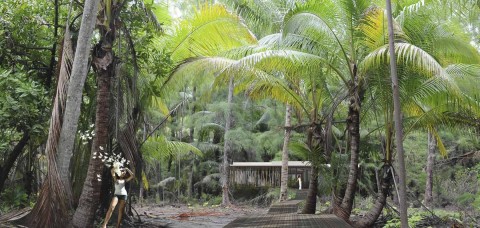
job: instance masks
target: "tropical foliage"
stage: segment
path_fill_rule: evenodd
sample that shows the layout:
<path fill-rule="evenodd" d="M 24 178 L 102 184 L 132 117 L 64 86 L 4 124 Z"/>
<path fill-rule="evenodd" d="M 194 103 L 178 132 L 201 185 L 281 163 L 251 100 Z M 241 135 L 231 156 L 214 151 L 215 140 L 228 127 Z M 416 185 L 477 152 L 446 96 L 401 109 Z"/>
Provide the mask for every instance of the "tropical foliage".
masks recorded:
<path fill-rule="evenodd" d="M 5 0 L 0 3 L 0 160 L 0 214 L 32 203 L 33 209 L 27 223 L 33 226 L 60 226 L 71 220 L 74 227 L 94 226 L 107 209 L 111 182 L 108 169 L 102 161 L 107 154 L 123 157 L 136 175 L 130 192 L 139 201 L 204 201 L 226 205 L 238 203 L 237 193 L 246 189 L 229 182 L 228 163 L 246 161 L 307 160 L 312 164 L 308 198 L 303 209 L 303 213 L 314 213 L 324 208 L 358 227 L 370 227 L 381 216 L 392 219 L 385 226 L 399 226 L 397 217 L 384 207 L 398 204 L 396 136 L 389 62 L 394 54 L 396 58 L 407 169 L 407 202 L 416 207 L 461 210 L 465 224 L 480 221 L 478 207 L 480 200 L 478 157 L 480 105 L 478 89 L 480 73 L 479 14 L 478 0 L 393 1 L 394 53 L 388 50 L 387 14 L 384 1 L 348 0 L 295 1 L 285 0 L 263 1 L 151 1 L 137 0 L 51 1 L 41 0 L 29 1 Z M 285 166 L 280 194 L 270 194 L 267 198 L 288 198 L 288 172 Z M 426 215 L 415 211 L 410 216 L 410 224 L 420 224 Z M 80 22 L 88 9 L 97 13 L 90 18 L 94 23 Z M 83 30 L 88 25 L 93 31 Z"/>

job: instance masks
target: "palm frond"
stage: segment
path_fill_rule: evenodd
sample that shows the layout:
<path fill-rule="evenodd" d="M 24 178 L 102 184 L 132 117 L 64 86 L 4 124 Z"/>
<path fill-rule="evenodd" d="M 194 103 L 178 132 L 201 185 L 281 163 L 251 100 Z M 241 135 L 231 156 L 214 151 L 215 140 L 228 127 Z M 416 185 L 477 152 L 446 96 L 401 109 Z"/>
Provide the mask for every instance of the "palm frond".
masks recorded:
<path fill-rule="evenodd" d="M 190 84 L 200 84 L 203 82 L 209 81 L 208 78 L 212 78 L 229 67 L 237 61 L 230 59 L 222 57 L 196 57 L 186 59 L 180 63 L 174 68 L 169 76 L 165 81 L 162 86 L 161 91 L 173 91 L 177 90 L 185 85 L 185 83 Z"/>
<path fill-rule="evenodd" d="M 269 51 L 257 53 L 247 56 L 239 60 L 238 65 L 240 69 L 243 66 L 250 67 L 254 67 L 262 70 L 266 72 L 270 72 L 279 71 L 283 72 L 287 75 L 298 75 L 299 72 L 312 72 L 312 70 L 318 70 L 320 66 L 330 69 L 346 83 L 347 81 L 345 73 L 332 63 L 330 59 L 304 52 L 289 50 L 271 50 Z"/>
<path fill-rule="evenodd" d="M 338 4 L 339 4 L 342 9 L 343 15 L 345 19 L 345 21 L 349 21 L 348 23 L 352 23 L 351 27 L 356 27 L 364 17 L 364 12 L 371 6 L 372 2 L 371 0 L 340 0 Z"/>
<path fill-rule="evenodd" d="M 438 150 L 439 148 L 440 155 L 444 156 L 442 157 L 447 157 L 447 153 L 448 153 L 444 145 L 442 140 L 437 131 L 433 126 L 430 130 L 436 139 L 437 143 Z"/>
<path fill-rule="evenodd" d="M 326 42 L 322 42 L 323 38 L 321 34 L 313 39 L 312 37 L 299 34 L 289 33 L 285 35 L 280 33 L 277 33 L 266 36 L 259 41 L 259 45 L 269 47 L 270 50 L 281 49 L 286 49 L 299 51 L 313 54 L 321 56 L 325 56 L 329 55 L 324 52 L 328 49 L 328 53 L 335 53 L 335 47 L 332 47 L 330 43 Z"/>
<path fill-rule="evenodd" d="M 459 63 L 461 64 L 454 64 L 448 65 L 445 69 L 446 72 L 453 77 L 458 78 L 475 77 L 472 79 L 479 79 L 480 77 L 480 64 L 465 64 Z"/>
<path fill-rule="evenodd" d="M 256 39 L 246 26 L 242 23 L 240 18 L 234 14 L 226 10 L 224 6 L 220 5 L 215 5 L 209 6 L 207 5 L 197 12 L 191 20 L 186 20 L 179 24 L 174 36 L 171 38 L 169 46 L 172 54 L 173 61 L 181 61 L 188 58 L 198 56 L 215 56 L 216 54 L 235 47 L 256 43 Z"/>
<path fill-rule="evenodd" d="M 171 156 L 176 156 L 180 157 L 187 156 L 190 154 L 194 154 L 199 156 L 203 156 L 203 153 L 199 149 L 192 145 L 187 143 L 176 141 L 171 141 L 167 140 L 164 136 L 157 136 L 155 137 L 150 137 L 143 145 L 141 149 L 143 156 L 153 158 L 159 160 L 163 160 L 167 159 Z"/>
<path fill-rule="evenodd" d="M 334 28 L 338 24 L 341 13 L 336 3 L 332 1 L 321 1 L 323 2 L 310 1 L 309 3 L 303 4 L 292 10 L 291 10 L 285 15 L 284 20 L 283 32 L 284 36 L 288 34 L 296 34 L 311 38 L 313 40 L 318 40 L 317 38 L 323 38 L 332 40 L 333 46 L 341 49 L 346 58 L 346 52 L 341 41 L 343 36 L 345 36 L 344 31 Z"/>
<path fill-rule="evenodd" d="M 366 14 L 362 22 L 359 26 L 359 30 L 363 33 L 364 39 L 363 37 L 363 42 L 370 50 L 374 50 L 379 47 L 384 45 L 388 43 L 387 25 L 385 17 L 384 10 L 377 7 L 372 7 Z"/>
<path fill-rule="evenodd" d="M 268 74 L 261 74 L 265 77 L 259 77 L 255 80 L 253 80 L 246 84 L 240 84 L 238 87 L 239 90 L 245 90 L 248 96 L 254 99 L 261 99 L 270 98 L 279 101 L 283 103 L 287 103 L 297 108 L 302 109 L 306 114 L 309 107 L 306 107 L 303 99 L 293 90 L 281 80 Z"/>
<path fill-rule="evenodd" d="M 278 4 L 274 1 L 244 1 L 233 0 L 229 1 L 226 1 L 236 12 L 239 16 L 243 18 L 245 22 L 252 30 L 257 36 L 262 37 L 265 35 L 270 34 L 274 32 L 279 31 L 282 20 L 283 11 L 285 11 L 282 6 Z"/>
<path fill-rule="evenodd" d="M 398 16 L 395 17 L 395 21 L 402 23 L 405 19 L 405 17 L 410 15 L 412 14 L 416 14 L 416 13 L 421 11 L 425 6 L 425 2 L 424 0 L 420 0 L 420 1 L 415 0 L 414 2 L 409 4 L 407 2 L 405 6 L 400 6 Z"/>
<path fill-rule="evenodd" d="M 438 63 L 434 57 L 420 48 L 412 44 L 406 43 L 395 43 L 395 50 L 397 58 L 397 63 L 404 66 L 415 67 L 422 72 L 425 76 L 429 77 L 433 77 L 433 76 L 442 78 L 444 80 L 452 82 L 452 80 L 445 71 L 443 67 Z M 365 58 L 360 64 L 361 68 L 364 72 L 373 69 L 377 69 L 382 66 L 389 61 L 388 44 L 379 48 L 368 55 Z"/>
<path fill-rule="evenodd" d="M 67 213 L 71 206 L 71 193 L 70 181 L 64 182 L 61 177 L 57 169 L 57 165 L 59 157 L 57 158 L 57 148 L 62 127 L 63 113 L 65 109 L 68 87 L 68 83 L 71 73 L 74 54 L 73 53 L 72 42 L 70 38 L 70 32 L 67 25 L 64 36 L 62 55 L 60 63 L 60 70 L 58 78 L 56 94 L 53 106 L 45 152 L 48 158 L 48 170 L 45 182 L 43 184 L 38 198 L 29 218 L 29 223 L 34 224 L 39 227 L 45 227 L 62 226 L 66 224 Z M 70 176 L 66 175 L 67 179 Z"/>

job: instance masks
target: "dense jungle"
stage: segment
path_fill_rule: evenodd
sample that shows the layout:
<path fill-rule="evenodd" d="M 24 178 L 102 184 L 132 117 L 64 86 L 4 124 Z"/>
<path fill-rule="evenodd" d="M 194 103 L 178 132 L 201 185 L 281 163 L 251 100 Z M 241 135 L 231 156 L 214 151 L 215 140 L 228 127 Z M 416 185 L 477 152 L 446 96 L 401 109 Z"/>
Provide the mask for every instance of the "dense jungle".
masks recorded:
<path fill-rule="evenodd" d="M 275 205 L 305 194 L 297 209 L 299 214 L 332 215 L 354 227 L 480 227 L 480 0 L 228 0 L 1 0 L 0 5 L 0 227 L 113 227 L 117 222 L 124 227 L 222 227 L 240 217 L 264 214 Z M 241 183 L 232 176 L 234 164 L 280 164 L 270 173 L 245 172 L 249 181 Z M 305 161 L 303 191 L 298 191 L 299 181 L 288 162 Z M 116 194 L 120 178 L 128 195 L 124 199 Z M 260 178 L 271 179 L 272 183 L 258 182 Z M 112 220 L 108 215 L 114 207 Z"/>

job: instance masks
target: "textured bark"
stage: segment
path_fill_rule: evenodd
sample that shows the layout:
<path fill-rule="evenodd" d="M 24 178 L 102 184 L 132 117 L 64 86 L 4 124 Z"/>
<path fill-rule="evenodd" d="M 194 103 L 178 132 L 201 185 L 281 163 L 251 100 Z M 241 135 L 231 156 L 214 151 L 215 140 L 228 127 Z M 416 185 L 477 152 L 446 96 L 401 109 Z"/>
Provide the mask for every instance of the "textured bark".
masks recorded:
<path fill-rule="evenodd" d="M 97 174 L 103 174 L 103 165 L 100 159 L 95 159 L 91 155 L 87 175 L 85 180 L 83 189 L 79 201 L 79 205 L 73 217 L 72 223 L 73 227 L 83 228 L 86 227 L 93 227 L 95 214 L 100 202 L 101 186 L 101 182 L 97 180 Z M 111 63 L 107 69 L 99 69 L 97 76 L 97 84 L 98 82 L 95 128 L 95 136 L 93 140 L 92 152 L 101 152 L 100 147 L 107 148 L 109 123 L 109 105 L 110 93 L 109 89 L 111 81 L 111 77 L 110 73 L 114 71 Z"/>
<path fill-rule="evenodd" d="M 432 206 L 433 194 L 433 168 L 435 161 L 435 157 L 436 143 L 437 145 L 436 139 L 433 134 L 429 131 L 428 134 L 428 154 L 426 168 L 426 184 L 424 198 L 424 204 L 428 207 Z"/>
<path fill-rule="evenodd" d="M 378 188 L 379 190 L 377 194 L 376 200 L 372 208 L 360 219 L 354 222 L 353 221 L 353 226 L 357 228 L 365 228 L 372 227 L 373 225 L 380 215 L 385 205 L 388 194 L 390 190 L 389 190 L 392 180 L 391 172 L 389 166 L 390 165 L 385 165 L 382 169 L 382 178 L 378 178 L 380 182 Z"/>
<path fill-rule="evenodd" d="M 349 134 L 350 158 L 349 171 L 349 175 L 347 180 L 347 184 L 344 196 L 340 207 L 335 207 L 334 213 L 339 217 L 343 219 L 348 222 L 352 209 L 355 193 L 357 187 L 358 169 L 359 160 L 360 126 L 360 111 L 361 105 L 359 88 L 358 82 L 354 81 L 352 87 L 353 89 L 350 101 L 347 120 L 347 127 Z"/>
<path fill-rule="evenodd" d="M 0 193 L 4 190 L 4 185 L 8 177 L 8 175 L 18 157 L 20 156 L 23 150 L 27 144 L 30 138 L 30 136 L 28 133 L 24 132 L 22 137 L 9 154 L 3 165 L 4 166 L 0 166 Z"/>
<path fill-rule="evenodd" d="M 97 87 L 95 131 L 91 152 L 101 152 L 100 146 L 106 150 L 109 140 L 108 129 L 109 131 L 110 103 L 110 88 L 112 80 L 110 80 L 114 77 L 115 67 L 114 54 L 112 50 L 116 32 L 112 21 L 109 21 L 109 27 L 100 27 L 101 40 L 96 46 L 94 50 L 93 65 L 95 69 L 97 77 Z M 81 228 L 86 227 L 93 227 L 96 209 L 99 208 L 101 192 L 101 182 L 97 180 L 97 175 L 103 173 L 103 164 L 100 159 L 95 159 L 91 155 L 86 178 L 79 201 L 79 205 L 73 217 L 72 226 Z M 111 14 L 106 17 L 111 19 Z M 106 8 L 113 7 L 113 6 L 106 6 Z"/>
<path fill-rule="evenodd" d="M 70 188 L 70 161 L 73 154 L 74 141 L 76 136 L 82 100 L 82 93 L 85 81 L 88 71 L 88 62 L 91 46 L 91 39 L 95 25 L 99 0 L 85 0 L 83 15 L 79 32 L 72 70 L 68 90 L 64 116 L 57 151 L 58 151 L 57 160 L 58 172 L 63 183 L 66 188 Z"/>
<path fill-rule="evenodd" d="M 315 214 L 316 208 L 316 204 L 318 189 L 318 178 L 320 158 L 322 150 L 320 148 L 324 149 L 325 147 L 324 143 L 325 143 L 323 132 L 321 128 L 317 123 L 317 110 L 315 107 L 311 114 L 311 125 L 308 130 L 307 137 L 307 145 L 310 151 L 311 155 L 315 160 L 312 159 L 311 177 L 310 178 L 309 187 L 307 195 L 306 204 L 302 212 L 306 214 Z"/>
<path fill-rule="evenodd" d="M 61 132 L 63 114 L 65 110 L 66 100 L 66 96 L 68 89 L 68 82 L 71 73 L 73 58 L 73 49 L 69 29 L 67 28 L 64 35 L 62 54 L 60 61 L 60 69 L 58 75 L 56 92 L 51 115 L 48 136 L 45 148 L 45 154 L 47 155 L 49 163 L 47 175 L 34 208 L 29 216 L 29 223 L 38 227 L 45 227 L 53 225 L 60 226 L 69 219 L 67 214 L 72 207 L 72 190 L 70 184 L 69 179 L 62 181 L 62 171 L 58 171 L 58 152 L 57 148 Z M 65 173 L 64 177 L 69 177 Z"/>
<path fill-rule="evenodd" d="M 287 104 L 286 107 L 285 121 L 285 125 L 284 142 L 282 152 L 282 161 L 281 176 L 280 197 L 279 201 L 284 201 L 288 199 L 288 160 L 289 162 L 288 145 L 290 140 L 291 130 L 291 118 L 292 110 L 291 106 Z"/>
<path fill-rule="evenodd" d="M 230 147 L 230 143 L 227 137 L 228 132 L 231 128 L 232 114 L 232 104 L 234 85 L 234 81 L 232 76 L 230 79 L 229 86 L 227 102 L 228 106 L 227 110 L 225 127 L 224 146 L 224 152 L 222 170 L 222 205 L 226 206 L 230 205 L 229 192 L 229 178 L 230 180 L 229 173 L 230 168 L 229 165 L 229 156 L 231 148 Z"/>
<path fill-rule="evenodd" d="M 311 171 L 311 175 L 309 184 L 309 188 L 306 201 L 305 206 L 302 211 L 302 213 L 307 214 L 315 214 L 316 210 L 316 202 L 318 190 L 318 176 L 319 170 L 317 166 L 313 165 L 312 166 Z"/>

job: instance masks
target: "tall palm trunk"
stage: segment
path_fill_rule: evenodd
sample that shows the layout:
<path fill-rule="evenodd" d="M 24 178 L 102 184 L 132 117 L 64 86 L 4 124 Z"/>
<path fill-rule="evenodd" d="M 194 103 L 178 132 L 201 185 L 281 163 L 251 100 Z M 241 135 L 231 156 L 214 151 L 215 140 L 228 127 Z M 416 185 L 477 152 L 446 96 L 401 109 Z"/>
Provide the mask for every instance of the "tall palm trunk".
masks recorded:
<path fill-rule="evenodd" d="M 232 104 L 234 85 L 234 81 L 232 76 L 229 82 L 229 86 L 227 102 L 228 107 L 227 110 L 225 127 L 224 146 L 224 152 L 222 170 L 222 205 L 226 206 L 230 205 L 229 192 L 229 178 L 230 180 L 229 172 L 230 168 L 229 165 L 229 154 L 231 149 L 229 140 L 227 137 L 228 132 L 231 128 L 232 114 Z"/>
<path fill-rule="evenodd" d="M 339 217 L 348 222 L 351 213 L 356 190 L 357 186 L 358 170 L 359 159 L 360 129 L 360 120 L 361 98 L 360 86 L 357 80 L 358 80 L 356 73 L 356 67 L 354 67 L 354 76 L 355 80 L 350 85 L 353 91 L 351 92 L 350 103 L 348 111 L 347 124 L 347 128 L 349 135 L 350 158 L 349 171 L 349 175 L 347 180 L 347 184 L 344 196 L 342 201 L 340 205 L 334 205 L 334 213 Z"/>
<path fill-rule="evenodd" d="M 75 213 L 72 221 L 72 225 L 79 228 L 88 227 L 93 227 L 94 216 L 100 202 L 101 186 L 101 182 L 97 180 L 97 174 L 103 174 L 103 165 L 100 159 L 95 159 L 91 155 L 88 170 L 83 189 L 79 201 L 79 205 Z M 106 149 L 108 141 L 109 118 L 110 90 L 109 91 L 113 69 L 113 63 L 107 69 L 100 69 L 97 75 L 97 83 L 98 83 L 96 112 L 95 129 L 95 136 L 93 140 L 92 152 L 101 152 L 100 147 Z M 104 56 L 111 56 L 111 53 Z"/>
<path fill-rule="evenodd" d="M 390 0 L 386 0 L 386 5 L 388 22 L 389 42 L 389 49 L 391 73 L 392 86 L 394 109 L 395 132 L 397 153 L 399 184 L 400 185 L 399 190 L 400 212 L 401 228 L 408 228 L 408 219 L 406 199 L 406 173 L 404 157 L 403 141 L 403 136 L 402 121 L 400 101 L 398 81 L 394 39 L 393 20 Z"/>
<path fill-rule="evenodd" d="M 309 184 L 309 189 L 307 195 L 305 206 L 302 211 L 302 213 L 307 214 L 315 214 L 316 210 L 316 201 L 318 190 L 318 177 L 319 169 L 317 165 L 312 164 L 311 173 Z"/>
<path fill-rule="evenodd" d="M 73 154 L 74 141 L 76 136 L 80 112 L 80 108 L 82 101 L 82 95 L 84 84 L 88 71 L 88 62 L 90 51 L 90 44 L 96 20 L 97 10 L 100 0 L 86 0 L 84 6 L 82 21 L 78 35 L 76 50 L 73 63 L 71 75 L 68 87 L 67 97 L 58 147 L 57 151 L 59 152 L 57 156 L 58 170 L 62 181 L 68 189 L 70 186 L 70 161 Z"/>
<path fill-rule="evenodd" d="M 302 213 L 307 214 L 315 214 L 316 210 L 316 204 L 318 189 L 318 177 L 320 161 L 321 152 L 320 148 L 324 149 L 324 141 L 321 128 L 317 123 L 317 110 L 315 107 L 311 117 L 312 122 L 307 134 L 307 145 L 310 151 L 312 158 L 311 165 L 312 163 L 311 174 L 305 207 L 303 209 Z"/>
<path fill-rule="evenodd" d="M 285 127 L 284 142 L 282 152 L 282 159 L 281 178 L 280 197 L 279 201 L 284 201 L 288 199 L 288 162 L 289 161 L 288 146 L 290 140 L 291 130 L 291 117 L 292 109 L 291 107 L 288 103 L 286 106 L 285 123 Z"/>
<path fill-rule="evenodd" d="M 436 139 L 430 130 L 429 129 L 428 136 L 428 154 L 426 168 L 426 184 L 424 198 L 424 202 L 427 207 L 430 207 L 432 203 L 433 197 L 433 167 L 435 160 L 435 155 L 436 143 L 437 145 Z"/>
<path fill-rule="evenodd" d="M 110 16 L 116 14 L 108 10 L 108 8 L 112 9 L 114 5 L 105 5 L 108 21 L 108 27 L 104 26 L 100 27 L 101 40 L 94 49 L 93 64 L 95 68 L 97 77 L 97 89 L 96 108 L 95 131 L 91 152 L 100 152 L 107 149 L 109 134 L 110 98 L 110 88 L 112 80 L 114 76 L 115 68 L 114 54 L 112 50 L 116 32 L 114 24 Z M 94 156 L 90 156 L 90 160 L 86 177 L 81 195 L 79 201 L 79 205 L 74 215 L 72 222 L 73 226 L 78 228 L 85 227 L 92 227 L 94 222 L 95 213 L 100 203 L 101 187 L 101 183 L 98 179 L 97 175 L 103 174 L 103 165 L 100 159 L 95 159 Z"/>
<path fill-rule="evenodd" d="M 66 93 L 68 90 L 68 81 L 70 77 L 73 57 L 73 50 L 68 27 L 67 26 L 64 36 L 62 55 L 61 59 L 60 72 L 58 76 L 57 88 L 51 116 L 48 136 L 45 148 L 45 152 L 49 160 L 48 172 L 44 183 L 40 191 L 40 194 L 29 218 L 30 226 L 45 227 L 54 225 L 61 226 L 68 221 L 67 214 L 71 208 L 72 198 L 72 190 L 68 173 L 62 173 L 57 165 L 59 163 L 57 155 L 63 155 L 66 153 L 59 153 L 57 146 L 59 145 L 60 131 L 62 127 L 62 118 L 65 110 L 66 98 Z"/>
<path fill-rule="evenodd" d="M 85 0 L 82 19 L 78 36 L 76 50 L 73 62 L 71 66 L 71 71 L 70 78 L 67 85 L 60 82 L 57 86 L 57 93 L 49 131 L 48 147 L 46 152 L 49 158 L 48 174 L 34 208 L 27 219 L 30 227 L 60 227 L 64 226 L 64 222 L 69 219 L 67 210 L 70 205 L 68 201 L 71 200 L 70 169 L 70 161 L 73 154 L 73 148 L 76 135 L 82 99 L 83 86 L 88 72 L 88 57 L 90 53 L 90 43 L 95 25 L 98 4 L 100 0 Z M 66 59 L 69 51 L 69 47 L 64 47 L 62 59 L 61 73 L 69 74 L 69 67 L 67 61 L 71 60 Z M 69 79 L 59 75 L 59 81 Z M 65 36 L 66 42 L 69 36 L 67 29 Z"/>

